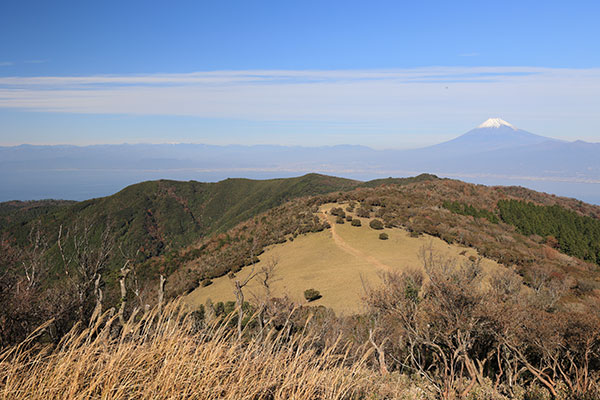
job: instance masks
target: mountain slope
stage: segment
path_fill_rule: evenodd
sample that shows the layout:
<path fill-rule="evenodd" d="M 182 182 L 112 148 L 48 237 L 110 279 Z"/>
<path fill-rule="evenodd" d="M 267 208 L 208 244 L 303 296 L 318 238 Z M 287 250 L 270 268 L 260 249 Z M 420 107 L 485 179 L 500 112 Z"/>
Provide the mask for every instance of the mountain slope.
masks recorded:
<path fill-rule="evenodd" d="M 296 197 L 320 194 L 338 190 L 346 190 L 356 187 L 361 182 L 315 174 L 311 174 L 296 178 L 264 180 L 230 179 L 215 183 L 183 182 L 165 180 L 146 182 L 130 186 L 112 196 L 84 201 L 67 206 L 42 216 L 45 231 L 56 234 L 60 225 L 68 226 L 76 221 L 92 225 L 98 230 L 109 224 L 114 231 L 115 240 L 134 253 L 138 248 L 147 256 L 155 256 L 170 248 L 177 248 L 208 234 L 223 231 L 255 215 Z M 23 243 L 28 232 L 28 219 L 23 219 L 17 224 L 6 225 L 4 229 Z M 38 216 L 33 214 L 30 221 Z"/>
<path fill-rule="evenodd" d="M 414 183 L 402 186 L 384 185 L 373 188 L 358 188 L 349 192 L 335 193 L 297 200 L 268 211 L 259 218 L 244 222 L 227 232 L 226 236 L 208 238 L 185 250 L 174 260 L 175 271 L 168 289 L 174 294 L 187 292 L 198 286 L 200 281 L 206 282 L 232 272 L 236 273 L 253 262 L 251 257 L 269 246 L 296 240 L 300 234 L 312 235 L 328 228 L 318 224 L 317 208 L 335 203 L 352 208 L 357 215 L 379 218 L 387 228 L 402 228 L 417 236 L 425 234 L 439 238 L 448 243 L 476 249 L 479 255 L 493 260 L 518 273 L 530 284 L 541 277 L 558 277 L 574 297 L 581 295 L 579 288 L 585 287 L 586 296 L 600 288 L 600 255 L 597 243 L 580 243 L 584 247 L 572 248 L 573 227 L 583 223 L 600 238 L 600 208 L 573 199 L 561 198 L 517 187 L 489 187 L 450 180 L 439 179 Z M 558 243 L 543 230 L 526 233 L 514 221 L 514 215 L 507 214 L 505 205 L 514 202 L 530 202 L 558 217 L 549 222 L 566 235 L 558 238 Z M 318 257 L 320 245 L 325 243 L 318 242 L 312 249 Z M 537 219 L 536 215 L 525 214 L 519 219 Z M 321 257 L 330 257 L 329 251 L 324 251 Z M 556 209 L 565 211 L 556 215 Z M 217 266 L 213 260 L 220 260 Z M 163 260 L 155 260 L 159 265 Z"/>

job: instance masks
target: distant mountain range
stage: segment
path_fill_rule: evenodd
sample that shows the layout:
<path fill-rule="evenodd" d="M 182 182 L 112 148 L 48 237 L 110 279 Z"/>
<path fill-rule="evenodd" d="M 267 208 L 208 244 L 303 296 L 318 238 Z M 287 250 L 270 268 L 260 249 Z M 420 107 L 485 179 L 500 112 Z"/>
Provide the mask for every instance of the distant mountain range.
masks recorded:
<path fill-rule="evenodd" d="M 425 172 L 445 176 L 502 184 L 510 183 L 545 182 L 588 184 L 584 194 L 563 191 L 557 194 L 579 197 L 592 202 L 600 203 L 600 143 L 568 142 L 537 135 L 517 128 L 499 118 L 491 118 L 472 130 L 450 141 L 419 149 L 409 150 L 375 150 L 368 147 L 347 145 L 316 147 L 262 145 L 254 146 L 220 146 L 197 144 L 134 144 L 79 146 L 46 146 L 24 145 L 0 148 L 0 201 L 51 198 L 59 198 L 79 200 L 111 194 L 132 183 L 161 178 L 184 180 L 215 181 L 230 177 L 267 178 L 295 176 L 310 172 L 324 173 L 365 180 L 386 176 L 407 176 Z M 538 190 L 553 191 L 552 186 L 548 188 L 536 186 Z M 586 195 L 597 191 L 598 199 Z"/>

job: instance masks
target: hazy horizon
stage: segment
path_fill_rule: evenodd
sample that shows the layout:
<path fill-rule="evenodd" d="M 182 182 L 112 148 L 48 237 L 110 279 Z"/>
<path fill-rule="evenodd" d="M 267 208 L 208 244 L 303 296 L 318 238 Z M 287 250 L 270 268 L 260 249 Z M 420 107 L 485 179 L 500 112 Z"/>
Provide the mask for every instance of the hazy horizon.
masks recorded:
<path fill-rule="evenodd" d="M 366 143 L 345 143 L 343 142 L 325 145 L 300 143 L 296 144 L 283 144 L 271 142 L 249 143 L 237 143 L 233 142 L 215 143 L 198 141 L 194 142 L 188 141 L 189 142 L 145 141 L 131 142 L 124 141 L 118 142 L 118 141 L 113 142 L 75 143 L 60 142 L 56 143 L 32 142 L 18 142 L 6 144 L 0 143 L 0 147 L 35 146 L 70 146 L 77 147 L 100 146 L 139 145 L 197 145 L 218 146 L 222 147 L 227 146 L 240 146 L 244 147 L 261 146 L 295 147 L 308 148 L 331 147 L 356 146 L 360 146 L 378 150 L 404 150 L 417 149 L 438 144 L 443 142 L 435 142 L 403 147 L 383 147 L 370 145 Z M 553 137 L 537 133 L 535 133 L 548 138 L 573 142 L 578 141 L 582 141 L 590 143 L 599 143 L 594 141 L 589 141 L 576 137 L 567 138 L 563 137 Z M 448 135 L 445 141 L 454 139 L 476 128 L 475 125 L 467 131 L 461 133 Z M 528 131 L 528 129 L 522 129 Z"/>

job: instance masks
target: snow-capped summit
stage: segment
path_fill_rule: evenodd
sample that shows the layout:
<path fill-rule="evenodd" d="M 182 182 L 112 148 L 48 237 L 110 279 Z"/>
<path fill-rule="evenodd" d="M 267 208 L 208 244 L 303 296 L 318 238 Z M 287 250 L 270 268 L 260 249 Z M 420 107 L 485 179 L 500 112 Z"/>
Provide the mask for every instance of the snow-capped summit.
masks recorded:
<path fill-rule="evenodd" d="M 505 121 L 500 118 L 490 118 L 478 126 L 478 128 L 499 128 L 502 126 L 506 126 L 512 128 L 513 130 L 517 130 L 518 129 L 511 124 Z"/>
<path fill-rule="evenodd" d="M 449 141 L 429 147 L 430 148 L 445 154 L 452 154 L 457 155 L 479 153 L 504 149 L 540 144 L 549 141 L 553 141 L 553 139 L 531 133 L 517 128 L 511 124 L 499 118 L 490 118 L 477 127 L 458 137 Z"/>

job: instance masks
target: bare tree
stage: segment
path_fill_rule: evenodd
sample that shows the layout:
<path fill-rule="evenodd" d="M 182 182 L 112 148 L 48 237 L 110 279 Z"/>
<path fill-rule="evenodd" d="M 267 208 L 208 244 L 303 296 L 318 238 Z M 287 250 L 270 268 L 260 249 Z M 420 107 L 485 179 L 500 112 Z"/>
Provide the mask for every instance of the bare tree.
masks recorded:
<path fill-rule="evenodd" d="M 94 224 L 79 220 L 70 228 L 65 231 L 62 224 L 59 228 L 57 243 L 63 266 L 63 271 L 67 279 L 75 290 L 77 296 L 79 320 L 85 321 L 86 306 L 91 296 L 95 297 L 95 311 L 101 311 L 103 296 L 102 290 L 100 285 L 102 273 L 108 263 L 113 251 L 114 243 L 109 223 L 101 232 L 98 237 L 94 238 Z"/>
<path fill-rule="evenodd" d="M 17 248 L 13 245 L 13 241 L 4 233 L 0 238 L 0 349 L 6 344 L 21 340 L 23 333 L 27 334 L 23 328 L 14 318 L 16 305 L 21 302 L 18 301 L 18 289 L 19 277 L 17 271 L 20 261 L 20 253 Z"/>
<path fill-rule="evenodd" d="M 234 288 L 233 288 L 236 299 L 236 305 L 238 312 L 237 330 L 238 332 L 238 341 L 242 336 L 242 325 L 244 314 L 244 310 L 243 308 L 245 299 L 243 290 L 253 278 L 257 276 L 258 272 L 255 272 L 256 262 L 255 253 L 258 247 L 258 243 L 256 237 L 254 237 L 252 243 L 250 250 L 250 258 L 252 262 L 252 267 L 250 272 L 245 278 L 241 280 L 237 279 L 234 282 Z"/>
<path fill-rule="evenodd" d="M 166 281 L 164 275 L 160 274 L 159 280 L 158 301 L 158 305 L 159 315 L 161 311 L 164 299 L 164 289 Z"/>
<path fill-rule="evenodd" d="M 237 330 L 238 334 L 238 341 L 242 336 L 242 324 L 244 316 L 244 308 L 243 310 L 244 302 L 244 296 L 243 289 L 257 274 L 254 270 L 254 263 L 252 269 L 248 275 L 242 280 L 235 279 L 234 284 L 234 292 L 236 299 L 236 305 L 238 312 Z"/>
<path fill-rule="evenodd" d="M 134 311 L 138 309 L 147 309 L 146 305 L 148 304 L 147 294 L 148 288 L 142 290 L 138 276 L 138 272 L 139 264 L 135 262 L 130 261 L 126 268 L 127 272 L 127 276 L 130 276 L 130 287 L 137 302 L 137 306 L 134 307 Z M 139 252 L 139 249 L 136 253 L 136 257 Z M 125 276 L 124 280 L 127 278 Z"/>
<path fill-rule="evenodd" d="M 384 345 L 388 338 L 384 338 L 381 344 L 377 344 L 374 339 L 373 330 L 369 328 L 369 340 L 372 345 L 376 350 L 378 362 L 380 367 L 380 373 L 383 375 L 387 375 L 388 371 L 385 359 L 385 354 Z"/>
<path fill-rule="evenodd" d="M 121 325 L 125 326 L 125 311 L 127 304 L 127 292 L 126 279 L 131 270 L 129 267 L 130 260 L 126 260 L 124 264 L 121 268 L 119 277 L 120 293 L 121 297 L 120 298 L 120 304 L 118 313 L 118 317 Z"/>
<path fill-rule="evenodd" d="M 259 335 L 262 337 L 265 325 L 267 325 L 266 317 L 268 305 L 271 301 L 272 293 L 272 289 L 271 285 L 275 281 L 276 271 L 279 261 L 278 257 L 272 257 L 262 266 L 256 274 L 256 278 L 260 283 L 261 288 L 263 292 L 262 294 L 256 293 L 253 294 L 255 300 L 258 305 L 258 310 L 257 315 L 259 326 Z"/>
<path fill-rule="evenodd" d="M 28 245 L 23 249 L 21 257 L 21 264 L 26 280 L 24 290 L 30 290 L 38 285 L 43 277 L 47 269 L 44 258 L 48 245 L 47 238 L 42 234 L 40 220 L 31 227 L 28 238 Z"/>
<path fill-rule="evenodd" d="M 125 314 L 128 302 L 127 299 L 127 278 L 133 271 L 133 292 L 140 302 L 140 309 L 143 305 L 141 302 L 139 291 L 139 285 L 137 277 L 135 260 L 139 253 L 138 249 L 133 257 L 130 253 L 126 253 L 120 245 L 119 250 L 124 261 L 119 274 L 120 300 L 120 304 L 118 313 L 118 317 L 121 325 L 124 325 L 126 321 Z M 134 308 L 134 313 L 138 312 L 138 308 Z"/>
<path fill-rule="evenodd" d="M 104 296 L 102 288 L 100 287 L 101 281 L 101 274 L 97 274 L 94 283 L 94 289 L 93 291 L 95 299 L 95 306 L 90 319 L 90 323 L 100 317 L 102 313 L 102 308 L 103 300 Z"/>
<path fill-rule="evenodd" d="M 257 278 L 259 278 L 261 286 L 264 290 L 266 299 L 271 296 L 271 285 L 275 280 L 276 270 L 279 263 L 279 257 L 271 257 L 260 269 L 257 273 Z"/>

